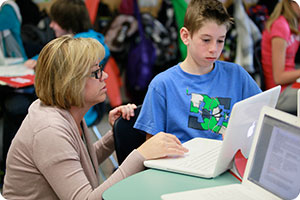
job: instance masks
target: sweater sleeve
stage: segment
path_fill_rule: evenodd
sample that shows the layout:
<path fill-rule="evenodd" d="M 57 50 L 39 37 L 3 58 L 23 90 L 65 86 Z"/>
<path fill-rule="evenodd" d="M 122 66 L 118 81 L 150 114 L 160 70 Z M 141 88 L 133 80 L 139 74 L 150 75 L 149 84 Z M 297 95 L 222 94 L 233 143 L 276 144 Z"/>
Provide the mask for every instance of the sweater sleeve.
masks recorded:
<path fill-rule="evenodd" d="M 137 150 L 133 150 L 124 161 L 112 175 L 103 183 L 96 189 L 94 191 L 90 198 L 91 199 L 96 199 L 107 189 L 116 183 L 127 177 L 143 170 L 144 170 L 144 166 L 143 164 L 144 158 Z M 114 148 L 114 142 L 113 133 L 112 131 L 108 131 L 103 137 L 94 144 L 99 164 L 101 163 L 113 152 Z"/>
<path fill-rule="evenodd" d="M 99 165 L 100 164 L 113 153 L 114 149 L 114 142 L 113 133 L 111 130 L 107 132 L 101 139 L 94 143 L 94 146 L 98 161 Z"/>
<path fill-rule="evenodd" d="M 33 145 L 33 156 L 36 166 L 43 175 L 59 199 L 78 200 L 84 199 L 95 200 L 100 198 L 105 190 L 114 184 L 127 177 L 145 169 L 143 165 L 144 158 L 138 151 L 134 150 L 117 170 L 103 183 L 97 187 L 93 187 L 88 177 L 85 173 L 82 167 L 82 162 L 78 154 L 78 150 L 75 144 L 74 138 L 68 136 L 57 129 L 49 128 L 38 133 L 35 137 Z M 107 136 L 104 136 L 102 140 L 104 140 L 103 144 L 109 146 L 112 144 L 113 140 L 111 138 L 113 133 L 108 132 Z"/>
<path fill-rule="evenodd" d="M 94 191 L 92 195 L 91 193 L 90 199 L 96 199 L 100 196 L 102 197 L 103 192 L 113 185 L 127 177 L 128 177 L 145 169 L 143 163 L 145 159 L 137 150 L 133 150 L 128 156 L 114 173 L 104 182 L 97 188 Z"/>

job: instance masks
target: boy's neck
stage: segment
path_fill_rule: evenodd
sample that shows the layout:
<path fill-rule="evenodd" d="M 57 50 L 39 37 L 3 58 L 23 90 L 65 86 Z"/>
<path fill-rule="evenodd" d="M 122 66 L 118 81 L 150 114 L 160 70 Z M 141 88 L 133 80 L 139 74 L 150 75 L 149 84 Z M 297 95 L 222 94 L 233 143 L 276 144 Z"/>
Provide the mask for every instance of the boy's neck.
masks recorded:
<path fill-rule="evenodd" d="M 191 74 L 198 75 L 202 75 L 206 74 L 210 72 L 214 69 L 214 64 L 211 66 L 200 66 L 195 63 L 191 63 L 186 60 L 184 60 L 180 65 L 180 66 L 182 69 L 184 71 Z"/>

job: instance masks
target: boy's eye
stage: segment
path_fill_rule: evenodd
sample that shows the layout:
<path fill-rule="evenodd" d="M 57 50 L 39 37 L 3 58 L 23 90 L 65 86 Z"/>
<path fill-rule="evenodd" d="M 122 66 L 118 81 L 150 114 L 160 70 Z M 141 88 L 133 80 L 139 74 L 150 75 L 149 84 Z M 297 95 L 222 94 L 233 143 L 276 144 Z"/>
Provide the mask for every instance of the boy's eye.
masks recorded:
<path fill-rule="evenodd" d="M 202 39 L 203 42 L 209 42 L 211 40 L 209 39 Z"/>
<path fill-rule="evenodd" d="M 218 40 L 218 43 L 224 43 L 224 40 Z"/>

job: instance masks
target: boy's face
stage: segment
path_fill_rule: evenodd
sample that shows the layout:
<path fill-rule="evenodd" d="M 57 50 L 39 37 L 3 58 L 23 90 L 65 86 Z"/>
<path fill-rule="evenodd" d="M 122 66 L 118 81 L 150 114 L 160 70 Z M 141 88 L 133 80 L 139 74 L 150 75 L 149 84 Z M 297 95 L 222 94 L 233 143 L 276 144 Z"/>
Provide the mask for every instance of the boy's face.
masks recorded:
<path fill-rule="evenodd" d="M 188 53 L 191 58 L 199 66 L 208 67 L 212 67 L 214 62 L 218 59 L 223 49 L 227 30 L 225 25 L 219 25 L 212 21 L 206 21 L 203 25 L 199 30 L 194 32 L 192 37 L 189 32 L 188 35 L 184 43 L 187 45 Z"/>
<path fill-rule="evenodd" d="M 60 27 L 58 23 L 52 20 L 50 24 L 49 23 L 50 28 L 52 28 L 54 30 L 56 37 L 60 37 L 64 35 L 71 33 L 66 30 Z"/>

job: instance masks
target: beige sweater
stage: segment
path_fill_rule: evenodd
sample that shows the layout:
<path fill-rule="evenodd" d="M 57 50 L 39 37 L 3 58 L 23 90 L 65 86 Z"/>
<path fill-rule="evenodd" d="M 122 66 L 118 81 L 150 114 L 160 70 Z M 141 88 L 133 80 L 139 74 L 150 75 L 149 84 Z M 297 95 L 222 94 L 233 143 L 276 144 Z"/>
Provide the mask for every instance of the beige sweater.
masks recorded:
<path fill-rule="evenodd" d="M 62 109 L 46 106 L 42 104 L 40 100 L 36 100 L 30 107 L 28 113 L 14 139 L 10 148 L 7 159 L 7 169 L 4 182 L 3 193 L 4 198 L 9 199 L 35 200 L 50 199 L 80 200 L 91 199 L 101 199 L 104 191 L 112 185 L 125 178 L 144 169 L 143 163 L 144 157 L 135 150 L 131 153 L 115 173 L 108 178 L 105 182 L 100 185 L 99 180 L 98 169 L 99 163 L 103 162 L 114 150 L 114 144 L 113 135 L 111 131 L 105 134 L 102 139 L 93 144 L 89 137 L 89 131 L 84 121 L 84 131 L 88 149 L 80 136 L 79 131 L 71 114 L 67 111 Z"/>

